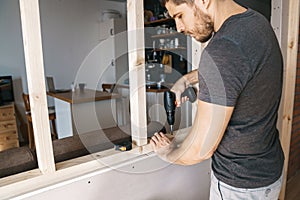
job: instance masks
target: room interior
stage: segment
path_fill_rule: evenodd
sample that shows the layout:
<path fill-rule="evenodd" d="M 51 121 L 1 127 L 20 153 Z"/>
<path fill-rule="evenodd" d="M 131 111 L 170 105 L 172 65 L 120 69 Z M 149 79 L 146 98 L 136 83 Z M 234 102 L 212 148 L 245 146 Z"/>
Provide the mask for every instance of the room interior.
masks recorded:
<path fill-rule="evenodd" d="M 129 94 L 129 68 L 130 62 L 126 53 L 127 45 L 124 41 L 128 34 L 122 34 L 126 29 L 126 21 L 130 18 L 127 14 L 129 7 L 125 0 L 90 0 L 86 1 L 78 0 L 57 0 L 53 1 L 45 0 L 39 0 L 39 4 L 44 72 L 45 78 L 50 76 L 54 78 L 56 88 L 71 90 L 71 96 L 64 95 L 64 93 L 47 93 L 47 107 L 61 108 L 56 114 L 56 127 L 45 126 L 52 132 L 57 132 L 59 136 L 51 137 L 54 159 L 58 170 L 60 163 L 91 154 L 103 151 L 105 152 L 115 148 L 115 144 L 132 141 L 131 132 L 134 128 L 130 125 L 130 116 L 137 111 L 130 107 L 133 98 Z M 0 58 L 1 76 L 11 75 L 13 79 L 14 104 L 16 116 L 18 138 L 20 147 L 14 147 L 16 154 L 11 149 L 4 159 L 17 155 L 16 160 L 22 160 L 27 156 L 30 162 L 22 166 L 18 166 L 9 170 L 5 169 L 3 173 L 6 177 L 2 179 L 1 186 L 14 187 L 9 177 L 18 176 L 18 172 L 33 170 L 35 175 L 27 180 L 37 178 L 43 182 L 43 175 L 36 175 L 35 173 L 42 174 L 37 156 L 38 152 L 33 145 L 28 149 L 21 149 L 29 144 L 28 129 L 25 107 L 22 94 L 31 94 L 28 77 L 28 69 L 26 65 L 22 35 L 20 8 L 19 0 L 1 0 L 0 5 L 0 25 L 1 29 L 0 34 Z M 76 181 L 73 176 L 69 185 L 65 179 L 61 179 L 62 184 L 60 188 L 58 181 L 44 192 L 42 188 L 34 187 L 39 192 L 33 193 L 23 199 L 44 199 L 64 196 L 66 191 L 81 187 L 85 188 L 92 184 L 94 188 L 101 185 L 105 196 L 112 195 L 107 187 L 115 183 L 110 179 L 120 175 L 113 172 L 107 174 L 94 171 L 94 175 L 89 172 Z M 145 83 L 147 100 L 145 105 L 148 109 L 146 119 L 147 125 L 147 134 L 152 134 L 166 125 L 165 115 L 158 114 L 163 112 L 161 94 L 170 85 L 164 84 L 165 88 L 157 88 L 160 78 L 156 79 L 154 85 L 152 80 L 147 83 L 147 75 L 145 75 Z M 179 188 L 183 189 L 193 185 L 201 184 L 202 190 L 191 193 L 191 200 L 195 194 L 205 199 L 208 193 L 209 161 L 186 170 L 186 178 L 181 174 L 174 178 L 184 182 L 189 178 L 194 179 L 183 188 L 179 182 L 169 189 Z M 169 65 L 182 62 L 186 69 L 178 74 L 186 73 L 194 67 L 190 57 L 192 53 L 187 48 L 183 50 L 178 48 L 168 55 L 157 50 L 158 59 L 161 63 L 171 55 L 171 61 L 164 63 L 164 72 L 170 75 Z M 139 174 L 138 167 L 152 171 L 145 166 L 150 163 L 161 166 L 166 165 L 153 156 L 148 151 L 151 161 L 145 162 L 148 158 L 142 157 L 133 165 L 123 166 L 117 161 L 117 171 Z M 160 69 L 161 65 L 154 61 L 153 56 L 154 43 L 146 33 L 145 42 L 145 74 L 149 73 L 153 79 L 158 74 L 151 74 L 151 69 Z M 158 193 L 145 192 L 141 187 L 159 188 L 162 184 L 168 184 L 168 180 L 161 180 L 157 186 L 143 182 L 140 186 L 136 186 L 132 189 L 124 188 L 121 193 L 132 192 L 136 198 L 143 196 L 151 198 L 160 197 Z M 178 122 L 176 130 L 185 128 L 191 125 L 192 121 L 193 109 L 191 104 L 187 104 L 176 117 L 183 120 Z M 292 1 L 282 3 L 280 7 L 274 7 L 274 2 L 266 1 L 268 6 L 262 11 L 268 13 L 277 9 L 287 13 L 293 4 L 298 5 L 294 9 L 299 15 L 299 3 Z M 300 183 L 294 179 L 299 173 L 300 165 L 298 160 L 288 165 L 293 165 L 293 170 L 288 176 L 287 183 L 291 182 L 293 187 Z M 162 171 L 147 177 L 151 181 L 171 172 L 180 173 L 181 167 L 167 166 Z M 130 179 L 135 184 L 139 183 L 144 178 L 121 175 L 120 182 Z M 99 105 L 95 105 L 95 92 L 88 94 L 88 90 L 105 92 L 104 96 L 99 93 Z M 207 182 L 201 183 L 193 178 L 193 173 L 202 171 L 201 178 Z M 157 24 L 149 28 L 149 34 L 156 33 L 162 24 Z M 186 46 L 193 45 L 191 39 L 185 38 L 184 43 L 179 42 Z M 82 107 L 77 101 L 89 102 L 92 97 L 92 102 L 88 106 Z M 79 88 L 81 82 L 85 84 L 85 98 Z M 112 14 L 112 10 L 117 11 L 116 19 L 112 19 L 106 13 Z M 283 22 L 281 34 L 286 33 L 288 28 Z M 142 10 L 154 9 L 145 2 Z M 97 196 L 95 189 L 92 189 L 91 199 Z M 289 188 L 288 183 L 286 199 L 290 199 Z M 237 2 L 246 4 L 254 1 L 246 1 L 241 0 Z M 112 33 L 110 27 L 113 27 L 115 37 L 109 37 Z M 154 37 L 157 46 L 161 44 L 160 40 Z M 172 31 L 172 25 L 168 25 L 167 31 Z M 94 130 L 101 130 L 95 135 Z M 293 135 L 300 135 L 296 130 Z M 176 53 L 178 49 L 185 52 Z M 16 194 L 22 196 L 27 192 Z M 158 8 L 158 12 L 162 12 L 162 8 Z M 81 133 L 87 133 L 91 136 L 83 135 Z M 286 45 L 283 41 L 282 49 Z M 175 181 L 168 175 L 168 179 Z M 115 27 L 124 27 L 119 30 Z M 276 17 L 272 16 L 271 22 Z M 297 152 L 297 147 L 292 148 Z M 87 120 L 88 123 L 80 123 Z M 107 184 L 103 185 L 106 180 Z"/>

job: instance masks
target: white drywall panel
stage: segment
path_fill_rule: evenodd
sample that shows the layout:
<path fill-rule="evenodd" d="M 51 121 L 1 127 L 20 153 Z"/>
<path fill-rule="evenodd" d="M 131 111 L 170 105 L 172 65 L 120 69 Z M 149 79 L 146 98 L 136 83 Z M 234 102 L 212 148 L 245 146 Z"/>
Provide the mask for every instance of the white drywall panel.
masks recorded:
<path fill-rule="evenodd" d="M 171 165 L 159 159 L 157 156 L 152 155 L 147 158 L 142 160 L 130 162 L 123 167 L 116 169 L 112 169 L 104 173 L 53 189 L 31 196 L 25 199 L 32 200 L 51 200 L 55 199 L 90 200 L 95 200 L 104 199 L 115 200 L 119 199 L 126 200 L 165 200 L 169 199 L 176 200 L 205 200 L 209 198 L 210 176 L 210 159 L 199 164 L 191 166 L 187 166 Z"/>

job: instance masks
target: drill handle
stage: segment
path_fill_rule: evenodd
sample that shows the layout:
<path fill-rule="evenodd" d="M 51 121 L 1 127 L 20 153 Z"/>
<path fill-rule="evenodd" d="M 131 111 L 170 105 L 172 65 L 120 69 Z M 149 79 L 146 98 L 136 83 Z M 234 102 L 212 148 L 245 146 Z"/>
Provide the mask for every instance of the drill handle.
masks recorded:
<path fill-rule="evenodd" d="M 176 103 L 176 97 L 175 93 L 172 92 L 168 90 L 169 91 L 165 91 L 164 94 L 164 106 L 167 113 L 170 112 L 174 112 L 176 108 L 175 101 Z"/>
<path fill-rule="evenodd" d="M 181 97 L 183 97 L 187 96 L 189 100 L 191 103 L 195 102 L 197 98 L 196 89 L 193 87 L 188 87 L 181 95 Z"/>
<path fill-rule="evenodd" d="M 164 92 L 164 105 L 167 116 L 167 120 L 169 125 L 173 125 L 175 121 L 175 115 L 176 103 L 175 105 L 176 99 L 176 94 L 169 90 Z"/>

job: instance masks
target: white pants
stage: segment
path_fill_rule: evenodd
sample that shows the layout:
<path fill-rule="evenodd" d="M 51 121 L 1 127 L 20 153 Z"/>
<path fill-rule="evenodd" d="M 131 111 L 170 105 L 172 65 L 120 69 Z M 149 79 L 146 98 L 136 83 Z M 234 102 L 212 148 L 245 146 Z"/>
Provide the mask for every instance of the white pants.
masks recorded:
<path fill-rule="evenodd" d="M 215 177 L 213 172 L 211 172 L 211 179 L 210 196 L 210 200 L 278 200 L 278 199 L 282 184 L 282 174 L 281 176 L 277 181 L 272 184 L 268 186 L 259 188 L 251 189 L 239 188 L 233 187 L 227 184 L 220 181 Z"/>

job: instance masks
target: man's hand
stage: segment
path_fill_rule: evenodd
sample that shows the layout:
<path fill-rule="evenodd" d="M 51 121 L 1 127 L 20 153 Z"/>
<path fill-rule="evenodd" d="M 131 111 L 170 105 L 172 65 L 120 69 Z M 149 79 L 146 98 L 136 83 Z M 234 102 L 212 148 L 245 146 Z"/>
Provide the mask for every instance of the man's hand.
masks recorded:
<path fill-rule="evenodd" d="M 183 97 L 181 99 L 181 94 L 185 91 L 186 87 L 185 81 L 186 83 L 186 81 L 183 76 L 182 78 L 181 78 L 175 83 L 171 89 L 171 91 L 175 93 L 176 97 L 176 106 L 178 107 L 182 106 L 180 105 L 185 102 L 186 100 L 187 102 L 187 98 Z"/>
<path fill-rule="evenodd" d="M 158 152 L 163 149 L 169 146 L 171 143 L 170 139 L 165 136 L 164 133 L 160 132 L 161 133 L 155 133 L 153 137 L 151 138 L 150 143 L 154 152 Z"/>
<path fill-rule="evenodd" d="M 154 152 L 163 160 L 167 162 L 172 162 L 168 159 L 167 155 L 172 151 L 172 147 L 171 140 L 167 137 L 161 132 L 159 133 L 155 133 L 152 137 L 150 141 L 150 143 Z"/>
<path fill-rule="evenodd" d="M 171 91 L 175 93 L 176 97 L 176 106 L 179 107 L 181 106 L 181 104 L 189 100 L 188 99 L 187 97 L 181 97 L 181 95 L 185 90 L 188 86 L 192 84 L 192 85 L 198 82 L 198 71 L 196 70 L 194 70 L 190 72 L 182 77 L 178 80 L 176 82 L 171 89 Z"/>

